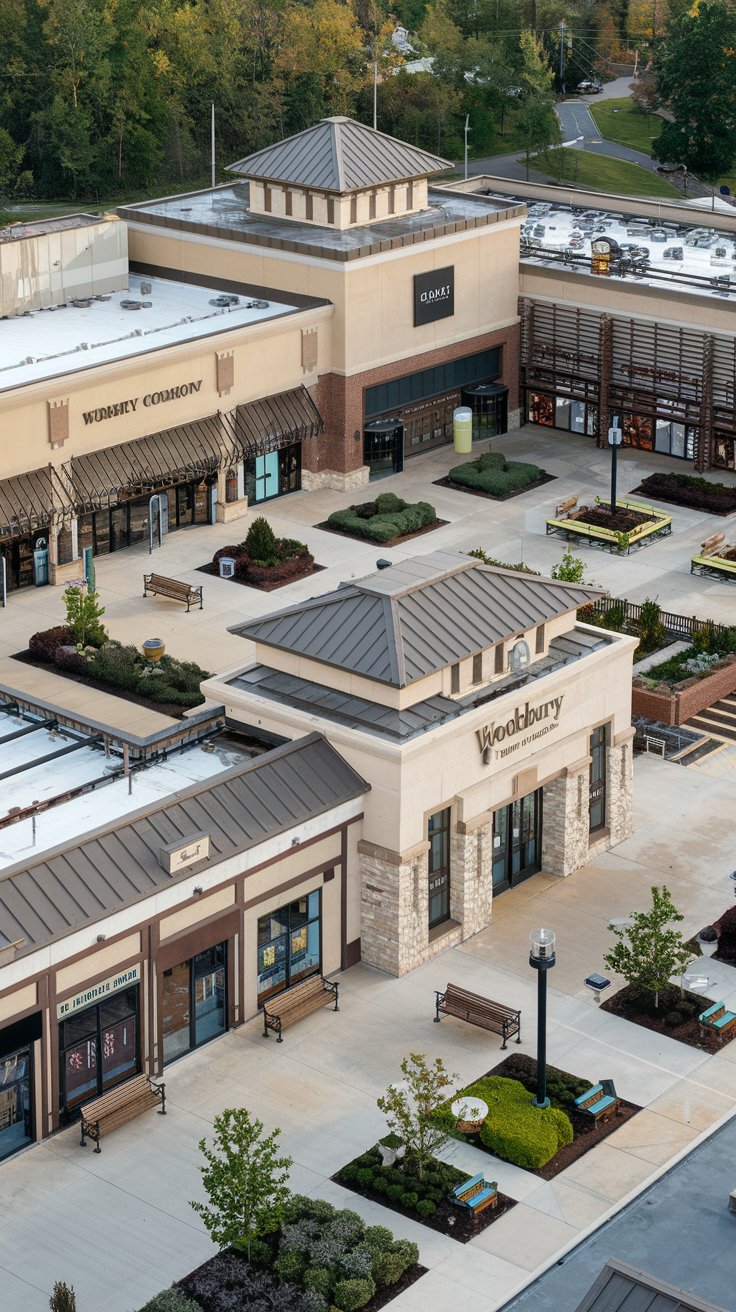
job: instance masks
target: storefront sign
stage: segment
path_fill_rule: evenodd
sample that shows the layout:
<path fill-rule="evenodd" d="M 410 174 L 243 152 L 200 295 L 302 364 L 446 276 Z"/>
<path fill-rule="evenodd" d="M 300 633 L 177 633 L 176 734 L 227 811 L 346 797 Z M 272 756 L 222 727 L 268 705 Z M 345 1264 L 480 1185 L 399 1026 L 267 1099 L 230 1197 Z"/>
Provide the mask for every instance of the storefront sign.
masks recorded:
<path fill-rule="evenodd" d="M 485 763 L 489 763 L 492 750 L 496 749 L 499 757 L 505 757 L 528 743 L 545 736 L 557 728 L 564 694 L 532 707 L 528 701 L 522 707 L 517 707 L 509 719 L 489 723 L 476 731 L 480 751 Z M 529 729 L 534 730 L 530 733 L 525 732 Z"/>
<path fill-rule="evenodd" d="M 140 981 L 140 965 L 134 965 L 122 972 L 106 980 L 92 986 L 81 993 L 57 1005 L 57 1020 L 61 1020 L 105 997 Z"/>
<path fill-rule="evenodd" d="M 110 419 L 124 414 L 136 412 L 140 402 L 146 408 L 158 406 L 160 404 L 179 399 L 198 393 L 202 385 L 202 379 L 173 387 L 147 393 L 143 397 L 129 398 L 110 405 L 100 407 L 83 413 L 83 417 L 85 425 Z"/>
<path fill-rule="evenodd" d="M 454 315 L 454 265 L 443 268 L 414 276 L 414 327 Z"/>
<path fill-rule="evenodd" d="M 181 841 L 164 847 L 160 850 L 159 861 L 162 867 L 169 875 L 173 875 L 188 867 L 209 857 L 210 847 L 210 835 L 203 832 L 192 835 L 183 843 Z"/>

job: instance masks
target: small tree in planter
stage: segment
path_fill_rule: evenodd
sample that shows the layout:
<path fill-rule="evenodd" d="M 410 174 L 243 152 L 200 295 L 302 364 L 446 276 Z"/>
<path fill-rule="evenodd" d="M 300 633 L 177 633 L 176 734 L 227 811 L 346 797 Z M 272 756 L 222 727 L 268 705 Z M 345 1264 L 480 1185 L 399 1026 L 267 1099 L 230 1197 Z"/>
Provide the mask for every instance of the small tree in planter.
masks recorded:
<path fill-rule="evenodd" d="M 576 584 L 585 584 L 585 566 L 582 559 L 574 556 L 569 545 L 564 552 L 560 562 L 553 566 L 551 572 L 551 577 L 556 580 Z"/>
<path fill-rule="evenodd" d="M 75 1292 L 73 1287 L 67 1286 L 65 1282 L 55 1282 L 49 1302 L 49 1306 L 52 1312 L 76 1312 L 76 1299 Z"/>
<path fill-rule="evenodd" d="M 668 887 L 651 886 L 652 906 L 647 912 L 631 912 L 629 924 L 625 926 L 609 926 L 618 941 L 613 949 L 604 956 L 604 962 L 611 969 L 622 975 L 630 986 L 645 993 L 653 993 L 655 1010 L 659 1005 L 659 995 L 668 985 L 673 975 L 682 973 L 692 954 L 683 939 L 681 931 L 671 926 L 685 918 L 674 906 Z"/>
<path fill-rule="evenodd" d="M 419 1180 L 423 1179 L 424 1171 L 430 1160 L 449 1137 L 449 1124 L 447 1118 L 437 1114 L 438 1109 L 457 1084 L 458 1076 L 447 1071 L 440 1057 L 429 1063 L 424 1055 L 412 1053 L 401 1062 L 402 1082 L 389 1086 L 385 1094 L 377 1100 L 378 1107 L 384 1113 L 389 1129 L 405 1147 L 407 1163 L 415 1167 Z"/>
<path fill-rule="evenodd" d="M 287 1181 L 292 1158 L 278 1156 L 277 1140 L 282 1132 L 278 1129 L 264 1136 L 264 1126 L 245 1109 L 230 1108 L 216 1116 L 214 1122 L 214 1148 L 208 1148 L 205 1138 L 198 1143 L 207 1163 L 200 1168 L 209 1203 L 192 1202 L 191 1207 L 201 1216 L 211 1239 L 222 1248 L 245 1241 L 249 1258 L 252 1240 L 278 1228 L 289 1193 Z"/>
<path fill-rule="evenodd" d="M 100 648 L 107 639 L 108 635 L 101 621 L 106 609 L 100 605 L 99 595 L 94 589 L 90 590 L 76 585 L 70 585 L 65 589 L 64 596 L 67 624 L 72 631 L 74 641 L 78 647 L 92 646 Z"/>
<path fill-rule="evenodd" d="M 250 560 L 257 564 L 268 565 L 275 564 L 279 559 L 279 549 L 276 537 L 268 521 L 263 517 L 258 517 L 253 520 L 245 539 L 244 548 L 246 553 Z"/>

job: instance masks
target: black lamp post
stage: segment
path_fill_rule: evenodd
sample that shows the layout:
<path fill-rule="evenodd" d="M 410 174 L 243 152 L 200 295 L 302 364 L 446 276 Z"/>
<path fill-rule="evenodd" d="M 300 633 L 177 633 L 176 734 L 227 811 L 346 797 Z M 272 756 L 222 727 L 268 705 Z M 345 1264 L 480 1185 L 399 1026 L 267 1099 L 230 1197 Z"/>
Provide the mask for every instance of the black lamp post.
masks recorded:
<path fill-rule="evenodd" d="M 556 937 L 554 932 L 544 927 L 532 931 L 530 935 L 530 964 L 538 973 L 537 1042 L 537 1094 L 533 1101 L 533 1105 L 542 1109 L 549 1107 L 550 1103 L 546 1091 L 546 1006 L 547 972 L 556 963 L 555 948 Z"/>
<path fill-rule="evenodd" d="M 610 502 L 611 512 L 615 514 L 616 508 L 617 486 L 617 451 L 622 442 L 623 435 L 622 430 L 618 425 L 618 414 L 611 414 L 612 424 L 608 431 L 608 442 L 611 449 L 611 489 Z"/>

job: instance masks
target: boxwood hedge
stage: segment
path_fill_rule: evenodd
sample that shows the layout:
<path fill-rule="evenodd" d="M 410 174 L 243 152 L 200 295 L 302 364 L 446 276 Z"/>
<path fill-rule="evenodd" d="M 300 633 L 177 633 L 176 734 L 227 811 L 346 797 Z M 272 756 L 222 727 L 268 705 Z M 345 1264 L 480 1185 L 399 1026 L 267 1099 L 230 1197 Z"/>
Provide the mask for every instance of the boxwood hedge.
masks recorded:
<path fill-rule="evenodd" d="M 559 1149 L 573 1141 L 573 1129 L 569 1117 L 561 1110 L 552 1106 L 544 1110 L 534 1107 L 530 1093 L 520 1081 L 489 1075 L 462 1091 L 462 1096 L 481 1099 L 488 1104 L 489 1113 L 480 1130 L 480 1141 L 500 1157 L 526 1169 L 539 1169 L 551 1159 Z"/>
<path fill-rule="evenodd" d="M 495 496 L 502 496 L 510 492 L 518 491 L 538 481 L 545 473 L 541 468 L 529 463 L 508 461 L 503 454 L 497 452 L 487 453 L 472 461 L 451 468 L 448 475 L 450 481 L 465 487 L 482 491 Z"/>
<path fill-rule="evenodd" d="M 421 530 L 435 523 L 437 518 L 435 508 L 429 502 L 407 503 L 390 492 L 378 496 L 374 501 L 350 506 L 345 510 L 333 512 L 327 520 L 327 526 L 360 537 L 377 544 L 385 544 L 397 537 Z"/>

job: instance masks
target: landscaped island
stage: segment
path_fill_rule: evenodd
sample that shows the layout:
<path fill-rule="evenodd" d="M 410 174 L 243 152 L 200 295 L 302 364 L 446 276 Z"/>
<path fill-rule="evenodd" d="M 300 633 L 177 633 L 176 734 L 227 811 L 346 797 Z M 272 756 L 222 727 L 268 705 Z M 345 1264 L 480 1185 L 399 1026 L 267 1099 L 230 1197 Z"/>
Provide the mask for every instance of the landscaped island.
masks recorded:
<path fill-rule="evenodd" d="M 333 512 L 324 524 L 318 526 L 355 538 L 387 546 L 440 526 L 444 521 L 438 520 L 434 506 L 427 502 L 408 503 L 393 493 L 379 494 L 374 501 L 354 504 L 344 510 Z"/>
<path fill-rule="evenodd" d="M 593 505 L 577 506 L 577 498 L 572 498 L 557 507 L 554 517 L 546 521 L 546 534 L 555 534 L 571 540 L 577 538 L 617 554 L 628 554 L 632 549 L 649 544 L 658 538 L 671 532 L 671 517 L 653 507 L 627 500 L 618 500 L 614 509 L 607 499 L 596 498 Z"/>
<path fill-rule="evenodd" d="M 497 452 L 488 452 L 471 461 L 455 466 L 449 470 L 447 477 L 438 481 L 443 485 L 501 500 L 507 499 L 551 480 L 552 476 L 534 464 L 508 460 L 504 454 Z"/>
<path fill-rule="evenodd" d="M 667 472 L 656 472 L 643 479 L 635 491 L 651 498 L 710 513 L 726 515 L 736 511 L 736 487 L 686 474 Z"/>
<path fill-rule="evenodd" d="M 219 563 L 222 558 L 231 558 L 234 562 L 233 580 L 267 592 L 309 575 L 318 568 L 306 544 L 294 539 L 277 538 L 267 520 L 261 516 L 253 520 L 244 541 L 217 549 L 210 565 L 204 567 L 204 572 L 219 574 Z"/>

